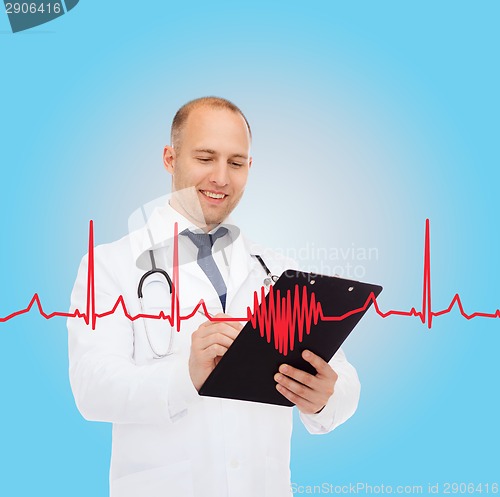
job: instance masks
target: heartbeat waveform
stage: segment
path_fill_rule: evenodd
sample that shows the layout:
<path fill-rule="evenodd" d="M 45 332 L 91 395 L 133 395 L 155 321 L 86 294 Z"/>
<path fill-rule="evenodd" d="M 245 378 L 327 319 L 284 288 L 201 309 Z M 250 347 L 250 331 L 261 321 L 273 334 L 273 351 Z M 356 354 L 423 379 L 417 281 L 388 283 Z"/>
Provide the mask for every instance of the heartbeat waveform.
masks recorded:
<path fill-rule="evenodd" d="M 269 292 L 269 300 L 266 304 L 264 286 L 260 291 L 261 306 L 259 306 L 259 291 L 254 291 L 253 308 L 247 306 L 247 317 L 216 318 L 210 315 L 202 298 L 191 312 L 185 315 L 180 315 L 179 292 L 179 283 L 178 227 L 176 222 L 174 229 L 173 272 L 170 314 L 144 314 L 131 315 L 126 306 L 123 296 L 119 296 L 111 309 L 101 313 L 96 313 L 95 284 L 94 237 L 93 220 L 89 224 L 89 238 L 86 306 L 85 313 L 77 309 L 72 312 L 45 312 L 38 294 L 34 294 L 27 307 L 0 318 L 0 323 L 6 322 L 18 316 L 29 313 L 35 305 L 40 315 L 47 320 L 55 317 L 80 318 L 95 331 L 97 320 L 113 314 L 120 308 L 124 315 L 131 321 L 142 319 L 165 319 L 180 332 L 182 320 L 190 320 L 200 309 L 209 321 L 232 321 L 245 322 L 250 321 L 255 329 L 259 328 L 261 336 L 271 342 L 273 330 L 275 348 L 286 355 L 288 350 L 293 350 L 295 342 L 295 326 L 297 325 L 297 339 L 301 343 L 304 332 L 309 333 L 311 326 L 319 321 L 339 321 L 359 312 L 363 312 L 373 303 L 375 311 L 380 317 L 385 318 L 393 315 L 409 317 L 418 317 L 430 330 L 434 318 L 451 312 L 456 305 L 461 315 L 468 320 L 478 317 L 491 318 L 500 318 L 500 308 L 491 313 L 480 312 L 466 313 L 458 293 L 453 298 L 447 308 L 437 311 L 432 310 L 431 289 L 430 241 L 430 221 L 426 218 L 425 229 L 422 299 L 422 307 L 418 312 L 413 306 L 409 311 L 389 310 L 385 312 L 381 310 L 373 293 L 369 295 L 363 306 L 338 316 L 324 316 L 320 302 L 316 301 L 315 295 L 312 291 L 309 296 L 305 286 L 300 294 L 299 286 L 295 284 L 294 303 L 292 308 L 289 292 L 285 298 L 271 286 Z"/>

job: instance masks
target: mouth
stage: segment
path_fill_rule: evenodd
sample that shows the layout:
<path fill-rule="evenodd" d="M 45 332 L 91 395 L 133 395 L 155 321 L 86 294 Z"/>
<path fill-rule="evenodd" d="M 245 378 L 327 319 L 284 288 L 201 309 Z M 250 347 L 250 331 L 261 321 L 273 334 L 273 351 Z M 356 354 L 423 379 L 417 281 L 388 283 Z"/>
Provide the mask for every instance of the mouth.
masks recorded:
<path fill-rule="evenodd" d="M 218 203 L 223 201 L 225 197 L 229 196 L 228 195 L 223 193 L 224 192 L 220 192 L 205 190 L 199 190 L 203 195 L 212 201 L 214 201 Z"/>

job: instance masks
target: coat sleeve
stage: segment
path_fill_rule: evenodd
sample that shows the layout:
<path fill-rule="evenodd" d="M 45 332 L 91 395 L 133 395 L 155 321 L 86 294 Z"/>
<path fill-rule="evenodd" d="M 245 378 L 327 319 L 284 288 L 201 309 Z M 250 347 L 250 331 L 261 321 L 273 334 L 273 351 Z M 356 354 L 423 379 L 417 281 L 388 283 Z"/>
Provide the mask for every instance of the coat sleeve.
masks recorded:
<path fill-rule="evenodd" d="M 200 398 L 190 379 L 187 358 L 174 354 L 151 364 L 137 365 L 133 359 L 134 334 L 132 321 L 126 317 L 120 305 L 113 314 L 96 319 L 95 331 L 81 317 L 69 318 L 67 322 L 68 331 L 69 369 L 70 382 L 77 407 L 85 419 L 116 423 L 171 423 L 187 414 L 189 405 Z M 112 269 L 113 259 L 110 250 L 101 246 L 95 248 L 95 292 L 96 312 L 101 313 L 112 309 L 118 298 L 124 291 Z M 71 297 L 71 313 L 78 309 L 82 314 L 86 310 L 88 279 L 88 256 L 82 259 Z"/>
<path fill-rule="evenodd" d="M 329 362 L 333 370 L 337 373 L 338 377 L 334 388 L 334 392 L 321 412 L 316 414 L 305 414 L 300 411 L 300 417 L 306 428 L 311 434 L 319 434 L 326 433 L 333 430 L 352 416 L 357 408 L 360 394 L 360 383 L 355 369 L 348 361 L 342 349 L 339 349 Z"/>

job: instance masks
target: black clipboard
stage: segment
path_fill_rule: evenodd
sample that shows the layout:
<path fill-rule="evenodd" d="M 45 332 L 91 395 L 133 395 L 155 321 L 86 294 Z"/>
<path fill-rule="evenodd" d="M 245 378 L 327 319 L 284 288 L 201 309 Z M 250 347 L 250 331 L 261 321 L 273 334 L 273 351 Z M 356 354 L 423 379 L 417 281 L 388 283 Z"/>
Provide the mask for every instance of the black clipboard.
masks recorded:
<path fill-rule="evenodd" d="M 285 355 L 276 349 L 272 331 L 270 344 L 260 333 L 260 327 L 254 328 L 251 321 L 247 322 L 233 343 L 199 390 L 199 395 L 265 403 L 284 406 L 294 405 L 277 391 L 274 376 L 281 364 L 286 363 L 315 375 L 317 371 L 301 357 L 302 351 L 306 349 L 310 350 L 328 362 L 351 332 L 371 305 L 370 295 L 377 297 L 382 290 L 381 286 L 337 277 L 287 270 L 280 276 L 273 288 L 274 298 L 279 294 L 282 299 L 290 291 L 289 297 L 292 308 L 298 298 L 303 301 L 304 286 L 309 297 L 314 293 L 315 300 L 320 303 L 324 316 L 344 317 L 340 320 L 330 321 L 319 319 L 316 324 L 312 323 L 309 335 L 304 328 L 302 342 L 297 340 L 297 322 L 294 329 L 295 337 L 294 348 Z M 265 297 L 266 306 L 269 306 L 270 292 Z"/>

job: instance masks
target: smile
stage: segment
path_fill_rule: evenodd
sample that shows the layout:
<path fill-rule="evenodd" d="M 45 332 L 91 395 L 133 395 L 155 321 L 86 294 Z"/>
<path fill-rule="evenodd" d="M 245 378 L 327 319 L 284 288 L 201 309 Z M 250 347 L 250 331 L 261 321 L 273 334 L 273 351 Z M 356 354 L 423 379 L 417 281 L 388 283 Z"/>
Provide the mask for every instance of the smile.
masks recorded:
<path fill-rule="evenodd" d="M 222 199 L 227 195 L 223 193 L 218 193 L 204 190 L 200 190 L 204 195 L 210 198 L 217 199 Z"/>

